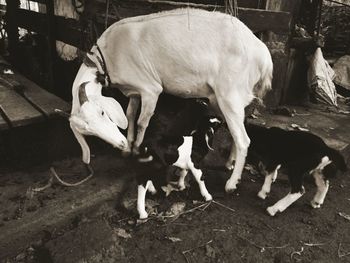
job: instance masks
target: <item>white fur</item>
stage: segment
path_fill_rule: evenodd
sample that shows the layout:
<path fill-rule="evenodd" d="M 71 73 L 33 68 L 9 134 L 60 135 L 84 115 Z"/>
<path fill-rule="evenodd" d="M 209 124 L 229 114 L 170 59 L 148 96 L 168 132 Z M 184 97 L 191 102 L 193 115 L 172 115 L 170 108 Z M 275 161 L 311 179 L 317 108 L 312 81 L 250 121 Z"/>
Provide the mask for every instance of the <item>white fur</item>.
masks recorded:
<path fill-rule="evenodd" d="M 137 208 L 139 215 L 140 219 L 146 219 L 148 216 L 148 214 L 145 209 L 145 199 L 147 190 L 147 186 L 146 189 L 143 185 L 139 185 L 138 188 Z"/>
<path fill-rule="evenodd" d="M 273 216 L 278 212 L 282 212 L 293 203 L 301 197 L 304 193 L 304 190 L 303 192 L 295 193 L 288 193 L 285 197 L 280 200 L 275 204 L 272 206 L 267 208 L 267 213 L 268 211 L 269 215 Z"/>
<path fill-rule="evenodd" d="M 183 136 L 184 140 L 183 144 L 178 148 L 178 154 L 179 156 L 177 160 L 171 165 L 178 167 L 182 169 L 189 169 L 189 164 L 191 161 L 191 156 L 193 141 L 193 137 L 191 136 Z"/>
<path fill-rule="evenodd" d="M 331 163 L 331 162 L 328 156 L 324 156 L 321 160 L 317 167 L 310 171 L 314 178 L 317 189 L 315 196 L 311 202 L 311 206 L 314 208 L 320 208 L 323 203 L 329 188 L 329 181 L 324 179 L 322 171 L 327 165 Z M 281 212 L 285 210 L 289 206 L 298 199 L 304 194 L 304 187 L 302 193 L 296 193 L 292 194 L 290 193 L 272 206 L 267 208 L 267 212 L 273 217 L 277 212 Z M 258 195 L 260 198 L 265 199 L 266 197 L 266 193 L 268 193 L 270 189 L 271 184 L 275 174 L 277 177 L 277 172 L 280 167 L 280 164 L 274 172 L 266 176 L 264 185 L 262 189 Z"/>
<path fill-rule="evenodd" d="M 146 182 L 146 186 L 145 187 L 142 185 L 138 185 L 138 190 L 137 205 L 137 209 L 139 214 L 139 218 L 142 219 L 146 219 L 148 216 L 148 214 L 145 209 L 145 199 L 147 191 L 152 192 L 150 193 L 154 194 L 157 192 L 152 182 L 150 180 Z"/>
<path fill-rule="evenodd" d="M 143 140 L 145 131 L 156 107 L 159 94 L 164 91 L 177 96 L 186 97 L 206 97 L 210 99 L 210 104 L 217 108 L 224 116 L 236 146 L 232 146 L 227 166 L 231 166 L 235 150 L 236 154 L 236 164 L 232 174 L 225 187 L 226 191 L 231 191 L 235 189 L 241 175 L 250 141 L 244 127 L 244 108 L 251 102 L 254 97 L 262 97 L 271 86 L 272 72 L 272 62 L 270 54 L 266 46 L 240 21 L 236 18 L 226 14 L 188 8 L 169 11 L 156 14 L 125 19 L 110 26 L 101 36 L 97 42 L 103 53 L 112 83 L 119 85 L 121 91 L 130 98 L 127 114 L 129 124 L 128 139 L 129 146 L 126 151 L 130 151 L 133 143 L 133 150 L 136 154 Z M 73 85 L 73 109 L 77 104 L 77 90 L 79 85 L 86 80 L 84 74 L 87 69 L 82 66 Z M 134 143 L 134 125 L 137 109 L 141 103 L 141 112 L 137 122 L 137 136 Z M 94 47 L 91 51 L 97 56 L 100 56 Z M 101 67 L 97 63 L 96 67 L 101 71 Z"/>
<path fill-rule="evenodd" d="M 312 174 L 315 180 L 315 185 L 316 183 L 317 189 L 316 194 L 311 202 L 311 206 L 314 208 L 320 208 L 323 203 L 329 188 L 329 181 L 324 179 L 322 172 L 322 171 L 326 165 L 327 166 L 331 162 L 327 156 L 324 156 L 321 161 L 319 165 L 313 170 L 312 169 Z"/>
<path fill-rule="evenodd" d="M 261 190 L 259 191 L 258 196 L 259 197 L 262 199 L 266 199 L 267 195 L 270 193 L 271 189 L 271 184 L 276 181 L 277 176 L 279 168 L 280 170 L 281 165 L 278 165 L 275 170 L 271 173 L 266 175 L 265 178 L 265 180 Z"/>
<path fill-rule="evenodd" d="M 186 188 L 185 183 L 185 178 L 188 172 L 189 171 L 185 169 L 181 169 L 179 178 L 178 182 L 178 186 L 180 190 L 184 190 Z"/>
<path fill-rule="evenodd" d="M 112 145 L 123 150 L 127 148 L 128 144 L 124 135 L 119 131 L 118 127 L 126 129 L 128 125 L 128 122 L 122 108 L 118 102 L 112 98 L 102 96 L 102 85 L 95 82 L 96 76 L 96 68 L 90 68 L 83 64 L 80 68 L 73 84 L 72 96 L 73 96 L 71 115 L 69 119 L 70 121 L 70 125 L 74 134 L 81 146 L 82 150 L 83 161 L 86 163 L 90 163 L 90 150 L 83 135 L 91 135 L 99 137 Z M 86 83 L 85 87 L 86 95 L 88 100 L 81 105 L 79 99 L 79 89 L 81 84 Z"/>
<path fill-rule="evenodd" d="M 201 180 L 202 172 L 200 169 L 195 168 L 193 163 L 191 157 L 193 142 L 193 137 L 191 136 L 183 136 L 184 140 L 183 144 L 178 148 L 179 159 L 172 165 L 182 169 L 182 174 L 180 175 L 179 184 L 180 188 L 185 188 L 184 184 L 184 180 L 187 173 L 187 170 L 190 170 L 192 173 L 199 186 L 201 194 L 204 198 L 207 201 L 212 200 L 212 197 L 207 190 L 205 184 L 203 180 Z"/>

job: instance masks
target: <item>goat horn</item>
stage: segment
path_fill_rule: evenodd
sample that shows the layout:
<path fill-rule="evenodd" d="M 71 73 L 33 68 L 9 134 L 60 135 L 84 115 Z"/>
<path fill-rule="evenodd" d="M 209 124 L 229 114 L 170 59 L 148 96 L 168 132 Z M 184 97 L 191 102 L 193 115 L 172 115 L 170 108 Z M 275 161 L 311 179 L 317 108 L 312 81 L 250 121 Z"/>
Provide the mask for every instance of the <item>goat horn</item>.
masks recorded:
<path fill-rule="evenodd" d="M 79 88 L 79 101 L 81 107 L 85 102 L 89 101 L 88 100 L 85 87 L 88 83 L 89 82 L 85 82 L 81 84 Z"/>

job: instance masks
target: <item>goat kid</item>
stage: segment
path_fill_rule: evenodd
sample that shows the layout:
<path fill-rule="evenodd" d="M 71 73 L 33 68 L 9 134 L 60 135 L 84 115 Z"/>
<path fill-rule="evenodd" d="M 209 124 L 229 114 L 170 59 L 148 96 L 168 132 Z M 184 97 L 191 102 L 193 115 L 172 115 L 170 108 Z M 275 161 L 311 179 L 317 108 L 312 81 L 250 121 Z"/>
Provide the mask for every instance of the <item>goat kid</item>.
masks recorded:
<path fill-rule="evenodd" d="M 202 175 L 202 170 L 198 168 L 201 161 L 212 148 L 213 139 L 214 135 L 221 123 L 221 120 L 215 117 L 206 116 L 199 120 L 196 129 L 192 131 L 191 136 L 165 136 L 161 138 L 150 148 L 145 147 L 141 147 L 141 155 L 137 157 L 138 162 L 142 163 L 142 173 L 137 177 L 138 187 L 137 209 L 139 214 L 140 219 L 144 219 L 148 217 L 145 207 L 145 198 L 147 190 L 153 194 L 157 192 L 155 185 L 163 190 L 168 195 L 169 187 L 168 182 L 164 179 L 168 165 L 172 165 L 181 169 L 178 184 L 180 190 L 185 189 L 185 178 L 189 170 L 198 184 L 200 192 L 205 201 L 213 200 L 205 185 Z"/>
<path fill-rule="evenodd" d="M 100 85 L 89 77 L 93 71 L 98 72 L 104 81 L 120 89 L 122 93 L 130 98 L 126 116 L 129 124 L 127 137 L 128 143 L 120 144 L 120 148 L 127 152 L 133 151 L 137 153 L 156 106 L 159 95 L 163 92 L 184 98 L 207 97 L 214 108 L 224 116 L 236 147 L 232 146 L 230 155 L 226 166 L 232 169 L 232 161 L 236 152 L 236 162 L 232 174 L 225 187 L 226 191 L 233 191 L 240 179 L 250 141 L 244 127 L 244 109 L 255 97 L 262 98 L 265 93 L 271 86 L 272 72 L 273 66 L 271 56 L 265 44 L 254 35 L 249 28 L 236 18 L 219 12 L 210 12 L 198 9 L 187 8 L 174 10 L 124 19 L 113 24 L 101 35 L 96 44 L 88 55 L 91 63 L 82 65 L 73 84 L 72 91 L 73 98 L 72 107 L 72 115 L 86 110 L 79 105 L 78 95 L 81 84 L 89 81 L 88 86 Z M 89 156 L 89 149 L 83 135 L 92 131 L 83 130 L 84 126 L 75 130 L 76 124 L 71 119 L 71 126 L 76 137 L 82 147 L 84 160 Z M 135 123 L 137 111 L 140 106 L 141 110 L 137 122 L 137 131 L 135 134 Z M 93 132 L 98 136 L 104 132 L 98 127 L 93 127 L 100 130 Z M 83 122 L 86 115 L 80 114 Z M 100 117 L 100 122 L 107 121 Z M 118 138 L 113 139 L 114 144 Z"/>
<path fill-rule="evenodd" d="M 337 151 L 327 146 L 321 138 L 311 133 L 302 131 L 287 131 L 276 127 L 268 128 L 252 124 L 246 124 L 246 129 L 251 142 L 248 152 L 248 162 L 255 164 L 259 164 L 260 169 L 265 171 L 265 180 L 261 190 L 259 191 L 258 195 L 261 199 L 265 199 L 271 190 L 271 184 L 276 180 L 279 168 L 285 169 L 288 176 L 291 189 L 287 195 L 272 206 L 266 208 L 269 215 L 273 216 L 278 212 L 282 212 L 305 193 L 303 183 L 305 174 L 309 174 L 313 176 L 317 187 L 317 191 L 311 203 L 313 208 L 320 208 L 323 203 L 329 188 L 329 179 L 335 175 L 337 170 L 346 171 L 347 169 L 345 161 L 342 155 Z"/>

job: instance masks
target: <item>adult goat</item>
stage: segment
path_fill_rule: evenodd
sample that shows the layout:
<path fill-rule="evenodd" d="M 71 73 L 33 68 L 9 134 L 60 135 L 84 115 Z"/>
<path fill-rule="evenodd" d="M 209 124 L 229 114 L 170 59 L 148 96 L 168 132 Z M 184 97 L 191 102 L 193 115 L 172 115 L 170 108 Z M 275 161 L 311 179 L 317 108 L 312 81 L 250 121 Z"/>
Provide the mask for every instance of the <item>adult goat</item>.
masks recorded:
<path fill-rule="evenodd" d="M 73 102 L 72 115 L 79 110 L 78 91 L 81 84 L 89 80 L 84 78 L 84 71 L 93 69 L 110 84 L 118 86 L 122 93 L 130 98 L 126 116 L 128 120 L 128 153 L 132 149 L 136 154 L 143 140 L 145 131 L 156 107 L 159 94 L 163 91 L 170 94 L 187 98 L 194 97 L 207 97 L 212 107 L 222 114 L 226 121 L 236 147 L 232 146 L 230 156 L 226 166 L 232 168 L 232 163 L 235 155 L 236 161 L 233 172 L 225 187 L 228 192 L 234 190 L 240 179 L 250 141 L 244 126 L 244 108 L 256 97 L 261 98 L 271 86 L 272 72 L 273 66 L 271 56 L 265 44 L 261 41 L 240 21 L 234 17 L 221 13 L 188 8 L 169 11 L 143 16 L 124 19 L 111 25 L 101 36 L 88 55 L 88 61 L 80 70 L 73 86 Z M 87 155 L 86 142 L 75 132 L 83 150 L 83 156 Z M 135 126 L 136 114 L 141 102 L 141 110 L 137 122 L 137 132 L 135 140 Z M 70 123 L 73 128 L 75 123 Z"/>

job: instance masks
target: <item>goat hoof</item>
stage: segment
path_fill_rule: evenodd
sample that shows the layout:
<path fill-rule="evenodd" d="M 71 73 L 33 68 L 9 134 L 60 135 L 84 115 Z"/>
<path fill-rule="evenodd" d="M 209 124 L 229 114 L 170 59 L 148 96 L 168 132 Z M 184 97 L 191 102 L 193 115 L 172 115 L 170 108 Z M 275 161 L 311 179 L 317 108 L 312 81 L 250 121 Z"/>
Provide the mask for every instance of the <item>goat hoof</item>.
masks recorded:
<path fill-rule="evenodd" d="M 130 150 L 126 150 L 121 152 L 121 156 L 125 158 L 129 157 L 131 155 L 131 151 Z"/>
<path fill-rule="evenodd" d="M 238 187 L 225 187 L 226 194 L 227 192 L 229 194 L 234 192 L 237 188 Z"/>
<path fill-rule="evenodd" d="M 179 190 L 182 191 L 186 189 L 187 188 L 183 185 L 184 186 L 179 186 Z"/>
<path fill-rule="evenodd" d="M 276 216 L 274 215 L 278 212 L 272 207 L 268 207 L 266 210 L 270 216 Z"/>
<path fill-rule="evenodd" d="M 321 206 L 321 204 L 313 200 L 311 202 L 311 206 L 316 209 L 316 208 L 320 208 Z"/>
<path fill-rule="evenodd" d="M 213 199 L 211 195 L 210 194 L 207 196 L 205 196 L 205 201 L 212 201 Z"/>
<path fill-rule="evenodd" d="M 233 193 L 237 188 L 237 183 L 232 183 L 229 181 L 228 180 L 225 186 L 225 191 L 228 193 Z"/>
<path fill-rule="evenodd" d="M 150 189 L 149 192 L 153 195 L 154 195 L 158 192 L 157 191 L 156 189 L 152 189 L 152 192 Z"/>
<path fill-rule="evenodd" d="M 257 196 L 262 199 L 265 200 L 267 196 L 268 193 L 261 191 L 260 190 Z"/>
<path fill-rule="evenodd" d="M 132 154 L 133 156 L 137 156 L 141 154 L 140 153 L 139 148 L 134 147 L 132 150 Z"/>
<path fill-rule="evenodd" d="M 139 219 L 144 220 L 142 219 L 147 219 L 148 218 L 148 214 L 145 210 L 144 212 L 140 212 L 139 215 Z"/>

